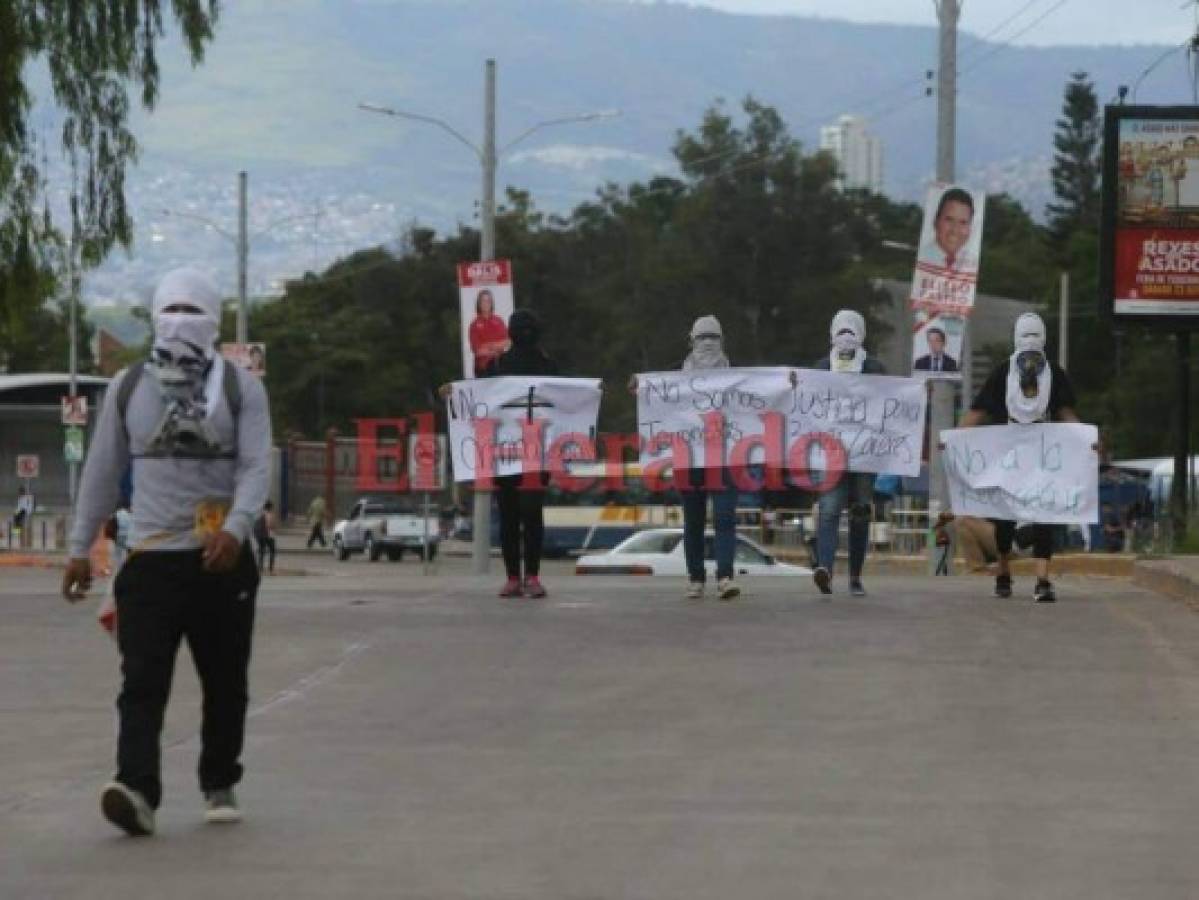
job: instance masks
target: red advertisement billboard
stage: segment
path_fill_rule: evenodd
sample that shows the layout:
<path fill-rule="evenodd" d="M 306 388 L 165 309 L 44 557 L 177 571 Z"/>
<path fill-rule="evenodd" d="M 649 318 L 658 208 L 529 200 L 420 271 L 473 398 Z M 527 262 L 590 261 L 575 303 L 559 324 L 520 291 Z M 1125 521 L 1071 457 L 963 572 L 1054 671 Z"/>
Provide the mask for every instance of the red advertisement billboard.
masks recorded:
<path fill-rule="evenodd" d="M 1101 294 L 1106 310 L 1120 317 L 1167 323 L 1199 316 L 1199 107 L 1114 107 L 1107 107 L 1105 125 Z"/>

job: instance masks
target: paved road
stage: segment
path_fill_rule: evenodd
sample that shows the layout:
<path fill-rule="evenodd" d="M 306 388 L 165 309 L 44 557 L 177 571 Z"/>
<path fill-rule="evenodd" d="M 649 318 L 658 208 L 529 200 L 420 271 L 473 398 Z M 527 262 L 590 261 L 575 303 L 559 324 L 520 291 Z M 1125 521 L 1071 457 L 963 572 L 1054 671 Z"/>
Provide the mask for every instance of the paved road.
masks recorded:
<path fill-rule="evenodd" d="M 789 898 L 969 900 L 976 898 L 1192 898 L 1199 889 L 1199 616 L 1118 581 L 1064 580 L 1057 606 L 989 599 L 982 579 L 886 579 L 868 599 L 817 599 L 807 582 L 759 581 L 743 601 L 688 603 L 667 580 L 550 578 L 553 596 L 545 602 L 499 601 L 486 584 L 448 565 L 436 579 L 421 579 L 416 564 L 317 563 L 325 575 L 269 579 L 261 598 L 242 826 L 204 826 L 193 778 L 197 692 L 190 665 L 181 664 L 166 734 L 166 798 L 156 838 L 125 839 L 99 819 L 95 793 L 110 771 L 116 654 L 89 614 L 56 600 L 51 572 L 0 571 L 0 898 L 263 897 L 545 898 L 549 900 Z"/>

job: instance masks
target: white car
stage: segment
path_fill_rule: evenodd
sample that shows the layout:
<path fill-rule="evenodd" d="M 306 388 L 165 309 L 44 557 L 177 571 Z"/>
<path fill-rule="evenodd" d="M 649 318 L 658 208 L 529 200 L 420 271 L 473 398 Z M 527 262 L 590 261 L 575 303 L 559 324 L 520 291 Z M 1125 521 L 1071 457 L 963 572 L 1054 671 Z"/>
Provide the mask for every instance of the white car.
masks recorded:
<path fill-rule="evenodd" d="M 581 556 L 576 563 L 576 575 L 645 575 L 686 577 L 687 573 L 683 544 L 683 528 L 658 528 L 638 532 L 607 552 Z M 812 569 L 778 561 L 753 541 L 738 533 L 734 557 L 734 573 L 739 576 L 811 576 Z M 710 579 L 715 577 L 714 536 L 710 531 L 705 534 L 705 568 Z"/>

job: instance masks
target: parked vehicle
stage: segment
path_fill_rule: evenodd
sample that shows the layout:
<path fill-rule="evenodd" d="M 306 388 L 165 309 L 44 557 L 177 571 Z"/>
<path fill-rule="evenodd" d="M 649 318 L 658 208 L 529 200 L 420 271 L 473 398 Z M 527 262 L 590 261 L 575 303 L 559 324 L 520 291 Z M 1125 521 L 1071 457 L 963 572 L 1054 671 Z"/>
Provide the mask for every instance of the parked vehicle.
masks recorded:
<path fill-rule="evenodd" d="M 608 552 L 581 556 L 576 563 L 576 575 L 598 575 L 623 574 L 685 577 L 687 573 L 682 540 L 683 528 L 659 528 L 645 530 L 633 535 Z M 812 569 L 778 561 L 754 542 L 743 535 L 738 535 L 734 558 L 734 570 L 737 575 L 752 576 L 811 576 Z M 715 577 L 714 534 L 709 531 L 705 536 L 705 567 L 710 577 Z"/>
<path fill-rule="evenodd" d="M 427 520 L 406 501 L 390 498 L 365 497 L 358 500 L 351 509 L 349 516 L 335 525 L 332 536 L 332 550 L 338 560 L 345 561 L 351 554 L 361 552 L 370 561 L 377 561 L 385 554 L 390 561 L 400 561 L 406 551 L 415 552 L 422 560 L 435 558 L 440 539 L 438 515 L 435 510 L 431 511 Z"/>

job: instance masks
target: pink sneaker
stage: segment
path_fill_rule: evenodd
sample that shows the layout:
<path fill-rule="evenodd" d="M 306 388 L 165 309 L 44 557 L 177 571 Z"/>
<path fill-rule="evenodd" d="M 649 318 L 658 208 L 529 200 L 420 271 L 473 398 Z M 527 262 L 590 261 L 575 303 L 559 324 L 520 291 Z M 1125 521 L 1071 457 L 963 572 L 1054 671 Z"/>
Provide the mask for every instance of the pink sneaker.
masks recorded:
<path fill-rule="evenodd" d="M 531 576 L 525 579 L 524 587 L 525 595 L 531 598 L 537 599 L 547 597 L 547 592 L 545 588 L 541 583 L 538 576 Z"/>
<path fill-rule="evenodd" d="M 519 597 L 523 594 L 521 582 L 518 578 L 509 578 L 500 591 L 498 597 L 505 598 Z"/>

